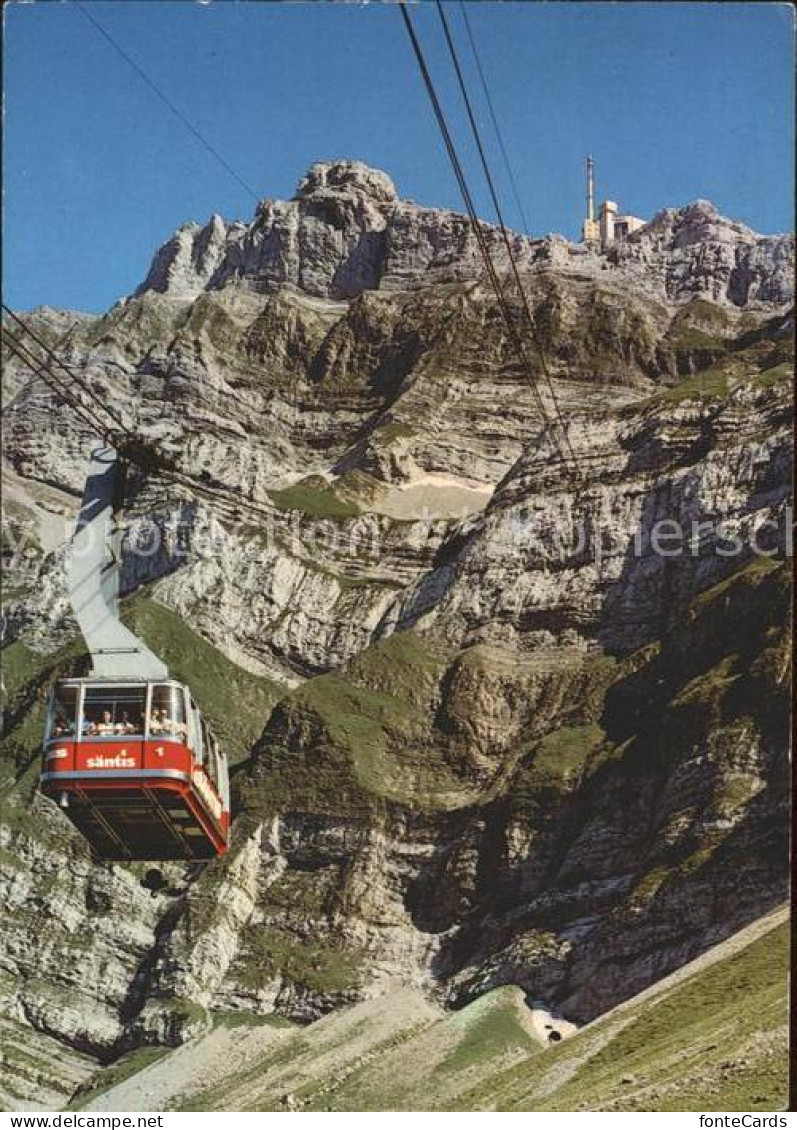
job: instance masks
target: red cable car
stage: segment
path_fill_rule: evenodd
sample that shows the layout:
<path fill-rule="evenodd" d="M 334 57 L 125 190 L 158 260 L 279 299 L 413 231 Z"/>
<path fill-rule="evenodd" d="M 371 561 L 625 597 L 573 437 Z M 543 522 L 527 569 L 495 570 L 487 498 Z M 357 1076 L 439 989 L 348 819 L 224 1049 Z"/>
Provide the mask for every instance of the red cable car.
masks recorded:
<path fill-rule="evenodd" d="M 51 691 L 41 779 L 41 790 L 59 803 L 102 859 L 134 860 L 206 859 L 226 851 L 229 827 L 229 802 L 226 766 L 216 741 L 186 687 L 176 682 L 128 682 L 87 679 L 72 679 L 59 681 Z"/>
<path fill-rule="evenodd" d="M 93 456 L 67 566 L 67 581 L 72 608 L 92 657 L 91 677 L 59 680 L 52 689 L 47 715 L 40 786 L 43 793 L 57 801 L 100 858 L 118 860 L 205 860 L 227 851 L 230 824 L 227 762 L 187 688 L 170 678 L 166 667 L 118 618 L 121 533 L 113 517 L 122 503 L 124 471 L 113 448 L 99 448 Z"/>

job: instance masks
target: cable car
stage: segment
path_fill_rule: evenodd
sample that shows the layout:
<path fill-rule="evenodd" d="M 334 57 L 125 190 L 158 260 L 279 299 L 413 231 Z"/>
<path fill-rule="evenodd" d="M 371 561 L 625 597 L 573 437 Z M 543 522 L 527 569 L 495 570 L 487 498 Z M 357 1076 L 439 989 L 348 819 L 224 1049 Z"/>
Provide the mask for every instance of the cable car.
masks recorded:
<path fill-rule="evenodd" d="M 40 787 L 44 794 L 57 801 L 102 860 L 203 860 L 227 851 L 230 824 L 227 762 L 187 687 L 169 677 L 168 669 L 118 618 L 121 535 L 113 517 L 121 498 L 122 467 L 113 447 L 95 450 L 67 566 L 67 583 L 73 610 L 91 655 L 93 668 L 88 678 L 61 679 L 53 686 L 48 704 Z"/>
<path fill-rule="evenodd" d="M 44 793 L 58 802 L 102 859 L 206 859 L 226 851 L 229 826 L 229 802 L 226 767 L 220 749 L 186 687 L 177 682 L 129 682 L 88 679 L 61 679 L 53 688 L 48 706 L 41 788 Z"/>

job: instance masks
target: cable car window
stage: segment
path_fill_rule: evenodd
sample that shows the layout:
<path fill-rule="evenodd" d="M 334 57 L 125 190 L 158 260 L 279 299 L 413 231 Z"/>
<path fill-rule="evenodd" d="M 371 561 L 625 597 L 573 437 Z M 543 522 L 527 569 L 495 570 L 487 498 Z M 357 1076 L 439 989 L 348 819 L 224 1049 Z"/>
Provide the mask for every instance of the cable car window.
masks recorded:
<path fill-rule="evenodd" d="M 217 779 L 217 773 L 215 751 L 213 738 L 203 717 L 200 716 L 205 768 L 211 779 L 215 782 Z"/>
<path fill-rule="evenodd" d="M 152 703 L 148 726 L 149 736 L 161 740 L 168 740 L 186 743 L 187 731 L 182 687 L 168 685 L 153 685 L 152 690 Z"/>
<path fill-rule="evenodd" d="M 203 740 L 202 724 L 203 720 L 193 698 L 188 694 L 191 731 L 191 743 L 195 759 L 200 764 L 204 764 L 206 757 L 206 752 Z"/>
<path fill-rule="evenodd" d="M 57 684 L 54 691 L 48 720 L 47 739 L 50 740 L 75 735 L 76 731 L 78 687 Z"/>
<path fill-rule="evenodd" d="M 89 739 L 128 735 L 143 735 L 143 723 L 146 691 L 144 686 L 103 686 L 86 686 L 84 700 L 84 715 L 81 727 L 81 735 Z"/>
<path fill-rule="evenodd" d="M 212 776 L 214 783 L 218 786 L 220 774 L 219 755 L 219 748 L 215 737 L 211 733 L 210 737 L 212 753 Z"/>

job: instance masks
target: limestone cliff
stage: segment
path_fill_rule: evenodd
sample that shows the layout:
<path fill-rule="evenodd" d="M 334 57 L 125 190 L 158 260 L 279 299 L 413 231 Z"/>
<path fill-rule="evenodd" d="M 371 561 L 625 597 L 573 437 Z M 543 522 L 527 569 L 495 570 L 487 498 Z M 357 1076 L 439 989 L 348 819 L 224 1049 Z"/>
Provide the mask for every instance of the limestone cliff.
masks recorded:
<path fill-rule="evenodd" d="M 34 794 L 43 691 L 51 678 L 84 662 L 64 596 L 63 551 L 83 478 L 91 431 L 9 357 L 5 372 L 5 780 L 8 790 L 0 865 L 8 908 L 2 998 L 9 1039 L 28 1051 L 18 1060 L 11 1105 L 62 1103 L 96 1065 L 131 1049 L 179 1042 L 202 1030 L 210 1013 L 272 1014 L 303 1021 L 373 994 L 397 977 L 448 1008 L 508 983 L 577 1024 L 595 1018 L 769 910 L 785 897 L 787 852 L 788 587 L 793 239 L 760 236 L 701 202 L 661 213 L 622 246 L 602 255 L 558 238 L 514 241 L 555 390 L 539 405 L 510 347 L 465 217 L 401 201 L 389 177 L 352 161 L 313 165 L 290 202 L 263 201 L 251 223 L 186 225 L 158 251 L 143 286 L 99 319 L 40 308 L 26 318 L 145 440 L 183 471 L 180 485 L 142 472 L 131 481 L 124 560 L 125 615 L 193 690 L 235 760 L 236 825 L 231 855 L 203 869 L 169 867 L 167 891 L 152 899 L 139 869 L 96 864 L 54 806 Z M 661 522 L 678 523 L 677 552 L 660 553 Z"/>

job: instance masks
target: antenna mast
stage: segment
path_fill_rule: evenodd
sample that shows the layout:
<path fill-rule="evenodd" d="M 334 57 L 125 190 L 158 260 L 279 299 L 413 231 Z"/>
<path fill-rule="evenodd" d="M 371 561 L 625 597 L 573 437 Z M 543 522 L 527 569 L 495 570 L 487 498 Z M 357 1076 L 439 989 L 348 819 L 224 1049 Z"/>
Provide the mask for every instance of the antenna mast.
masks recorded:
<path fill-rule="evenodd" d="M 599 231 L 595 216 L 594 173 L 595 163 L 591 155 L 586 157 L 586 169 L 587 191 L 586 200 L 587 210 L 582 232 L 582 238 L 585 243 L 595 243 L 599 241 Z"/>
<path fill-rule="evenodd" d="M 594 159 L 589 155 L 586 160 L 587 184 L 587 217 L 590 222 L 594 222 L 595 218 L 594 211 Z"/>

